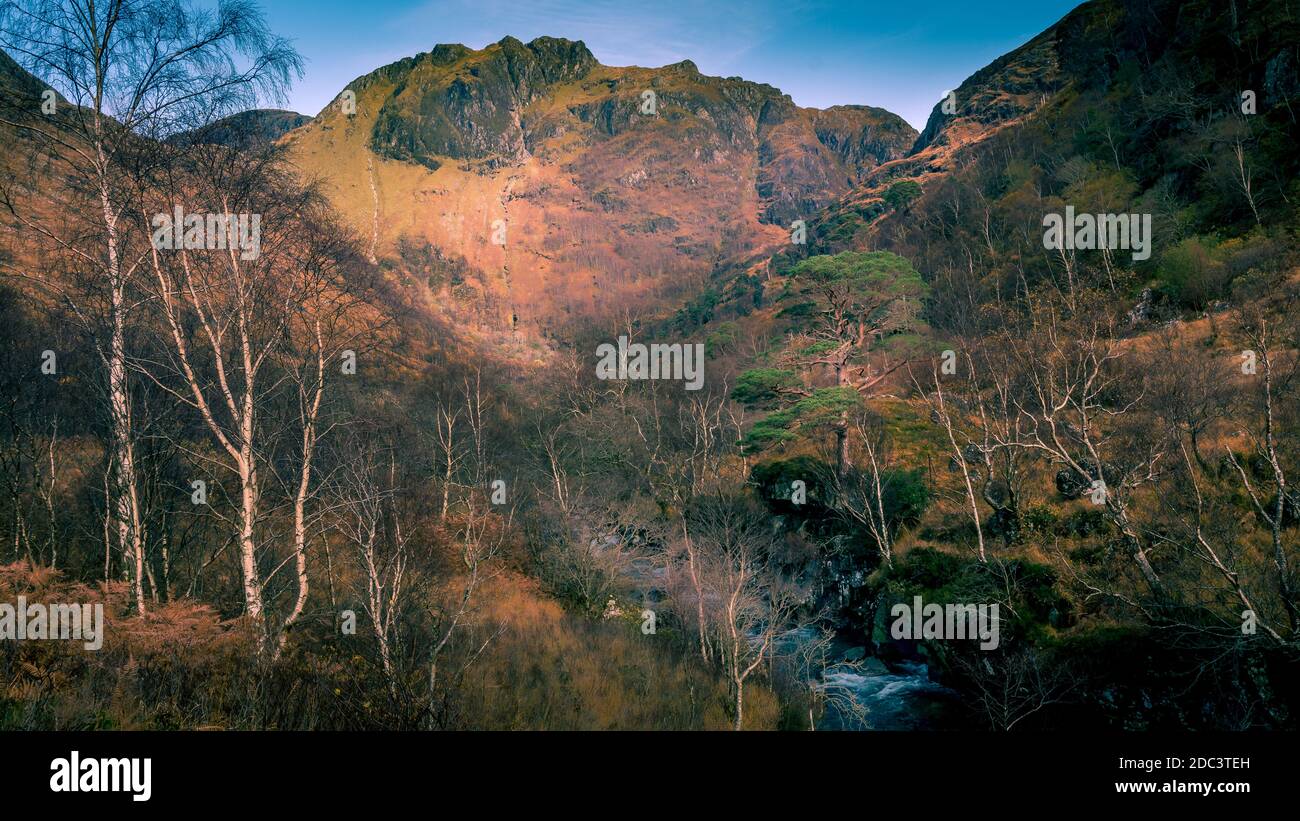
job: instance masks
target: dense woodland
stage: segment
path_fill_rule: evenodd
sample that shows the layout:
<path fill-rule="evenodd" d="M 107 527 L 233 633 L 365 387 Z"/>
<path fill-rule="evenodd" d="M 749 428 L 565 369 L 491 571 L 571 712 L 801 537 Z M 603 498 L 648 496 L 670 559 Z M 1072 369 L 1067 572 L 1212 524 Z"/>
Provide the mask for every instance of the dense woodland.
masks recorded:
<path fill-rule="evenodd" d="M 419 275 L 408 248 L 380 262 L 275 142 L 206 140 L 203 126 L 282 94 L 301 62 L 250 3 L 229 2 L 206 14 L 164 0 L 32 1 L 0 4 L 0 47 L 8 54 L 0 102 L 4 147 L 0 220 L 0 600 L 103 601 L 109 622 L 103 650 L 85 653 L 77 643 L 0 642 L 0 726 L 7 728 L 813 729 L 828 715 L 873 727 L 872 713 L 821 674 L 919 661 L 958 697 L 951 725 L 1005 730 L 1075 728 L 1293 729 L 1300 704 L 1299 490 L 1300 292 L 1296 253 L 1300 17 L 1283 3 L 1156 3 L 1093 2 L 1061 22 L 1056 47 L 1071 60 L 1034 115 L 962 147 L 945 173 L 884 164 L 868 182 L 869 196 L 818 212 L 807 244 L 767 257 L 726 260 L 687 302 L 573 319 L 526 365 L 411 304 L 403 282 Z M 1001 645 L 890 640 L 889 605 L 919 595 L 936 602 L 998 602 L 1003 614 Z M 680 382 L 597 380 L 596 348 L 619 337 L 705 345 L 705 388 L 688 392 Z M 1071 204 L 1083 213 L 1152 213 L 1154 253 L 1139 263 L 1126 251 L 1045 250 L 1042 216 Z M 260 250 L 154 247 L 155 218 L 181 203 L 187 213 L 261 214 Z M 990 79 L 977 74 L 955 94 L 977 100 Z M 1257 113 L 1243 114 L 1241 89 L 1257 90 Z"/>

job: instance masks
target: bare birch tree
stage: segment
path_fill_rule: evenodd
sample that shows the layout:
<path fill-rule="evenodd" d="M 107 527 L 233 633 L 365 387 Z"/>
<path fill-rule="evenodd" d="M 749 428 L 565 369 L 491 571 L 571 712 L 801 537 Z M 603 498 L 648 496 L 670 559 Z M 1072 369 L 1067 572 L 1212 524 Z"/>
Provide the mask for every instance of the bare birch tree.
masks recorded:
<path fill-rule="evenodd" d="M 185 174 L 170 175 L 172 197 L 199 204 L 188 210 L 226 215 L 259 216 L 261 228 L 255 255 L 236 245 L 234 231 L 224 249 L 153 249 L 150 256 L 156 300 L 169 335 L 167 359 L 141 369 L 151 380 L 198 414 L 218 450 L 194 455 L 230 473 L 238 482 L 237 511 L 232 524 L 247 614 L 262 646 L 267 638 L 291 628 L 301 614 L 308 595 L 306 548 L 314 453 L 322 431 L 320 414 L 327 381 L 327 361 L 348 344 L 349 311 L 361 309 L 340 279 L 350 248 L 345 234 L 333 227 L 316 192 L 298 187 L 266 157 L 235 154 L 217 145 L 194 149 Z M 292 510 L 292 559 L 297 590 L 293 606 L 278 625 L 267 621 L 265 587 L 280 563 L 263 553 L 267 535 L 260 532 L 269 510 L 266 482 L 276 478 L 269 459 L 284 425 L 273 421 L 286 414 L 299 429 L 294 475 L 286 482 Z M 277 653 L 282 644 L 278 638 L 270 647 Z"/>

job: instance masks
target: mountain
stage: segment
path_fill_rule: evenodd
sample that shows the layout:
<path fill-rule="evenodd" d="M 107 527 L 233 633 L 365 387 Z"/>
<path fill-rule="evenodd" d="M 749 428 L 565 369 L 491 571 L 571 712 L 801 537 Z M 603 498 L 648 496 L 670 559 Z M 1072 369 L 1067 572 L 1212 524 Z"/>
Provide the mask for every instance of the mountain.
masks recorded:
<path fill-rule="evenodd" d="M 0 600 L 54 591 L 56 600 L 105 600 L 113 628 L 88 680 L 82 647 L 23 644 L 0 658 L 16 709 L 0 711 L 0 726 L 307 728 L 775 728 L 844 719 L 880 730 L 902 713 L 1005 730 L 1294 728 L 1300 711 L 1294 499 L 1300 402 L 1300 259 L 1294 251 L 1300 190 L 1300 21 L 1288 0 L 1094 0 L 959 85 L 918 134 L 888 112 L 858 105 L 803 110 L 773 87 L 702 75 L 690 61 L 655 69 L 601 66 L 582 43 L 551 38 L 436 48 L 360 77 L 314 120 L 280 111 L 246 111 L 187 138 L 270 150 L 247 156 L 216 145 L 176 157 L 167 145 L 132 139 L 102 176 L 81 144 L 40 134 L 83 115 L 65 102 L 42 112 L 43 83 L 2 59 L 0 63 L 0 460 L 7 483 L 0 519 L 18 564 L 0 568 Z M 255 265 L 201 241 L 169 258 L 150 253 L 154 208 L 214 209 L 230 193 L 262 216 Z M 701 342 L 702 391 L 669 378 L 604 381 L 597 350 L 626 328 L 647 343 Z M 887 640 L 892 603 L 918 600 L 1014 613 L 984 641 Z M 1062 210 L 1151 217 L 1151 253 L 1046 247 L 1043 217 Z M 809 635 L 826 671 L 860 669 L 865 689 L 833 705 L 823 676 L 762 656 L 797 635 Z M 937 701 L 855 700 L 896 663 L 925 661 L 908 677 L 963 701 L 948 719 Z M 363 244 L 273 161 L 279 152 L 331 199 Z M 385 601 L 355 637 L 334 620 L 379 589 Z M 763 634 L 720 656 L 708 632 Z M 644 606 L 674 635 L 647 640 Z M 670 584 L 683 551 L 700 579 Z M 809 220 L 808 246 L 788 241 L 795 219 Z M 735 679 L 737 652 L 750 652 L 750 684 Z M 251 702 L 230 699 L 247 681 L 266 682 Z"/>
<path fill-rule="evenodd" d="M 0 89 L 5 95 L 7 99 L 16 100 L 20 98 L 33 98 L 39 101 L 42 92 L 46 86 L 24 69 L 5 52 L 0 51 Z"/>
<path fill-rule="evenodd" d="M 222 118 L 196 131 L 186 133 L 177 139 L 225 145 L 237 148 L 247 148 L 273 143 L 289 131 L 309 123 L 314 118 L 296 112 L 274 109 L 253 109 Z"/>
<path fill-rule="evenodd" d="M 718 265 L 786 242 L 791 220 L 803 218 L 848 192 L 881 164 L 903 157 L 918 135 L 903 119 L 876 107 L 838 106 L 824 111 L 802 108 L 772 86 L 702 75 L 690 60 L 656 69 L 601 66 L 582 42 L 543 37 L 526 44 L 509 37 L 479 50 L 448 44 L 384 67 L 354 81 L 315 120 L 284 137 L 292 158 L 307 174 L 321 179 L 338 209 L 368 238 L 371 256 L 404 277 L 414 299 L 432 308 L 477 317 L 484 328 L 552 331 L 568 318 L 651 304 L 697 288 Z"/>

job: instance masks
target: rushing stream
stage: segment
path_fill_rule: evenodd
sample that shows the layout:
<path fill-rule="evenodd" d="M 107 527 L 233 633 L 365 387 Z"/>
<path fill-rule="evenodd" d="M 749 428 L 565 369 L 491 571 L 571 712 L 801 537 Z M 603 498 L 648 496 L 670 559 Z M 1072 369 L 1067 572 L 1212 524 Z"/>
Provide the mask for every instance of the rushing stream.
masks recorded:
<path fill-rule="evenodd" d="M 823 672 L 820 685 L 829 691 L 840 690 L 865 708 L 865 724 L 854 716 L 845 716 L 836 707 L 838 700 L 833 700 L 819 725 L 819 729 L 891 730 L 942 729 L 945 725 L 943 719 L 955 706 L 955 694 L 950 690 L 929 680 L 927 667 L 921 662 L 899 662 L 894 671 L 868 675 L 831 667 Z"/>
<path fill-rule="evenodd" d="M 830 661 L 818 674 L 814 684 L 826 697 L 826 710 L 818 724 L 818 729 L 841 730 L 908 730 L 941 729 L 952 726 L 958 712 L 957 696 L 953 691 L 930 680 L 928 667 L 921 661 L 901 661 L 887 664 L 874 657 L 861 657 L 863 648 L 853 648 L 850 642 L 838 637 L 830 649 Z M 781 645 L 786 652 L 814 639 L 814 628 L 803 628 L 786 634 Z"/>
<path fill-rule="evenodd" d="M 899 730 L 944 729 L 955 727 L 960 713 L 956 693 L 931 680 L 925 662 L 904 660 L 888 663 L 866 655 L 865 648 L 851 636 L 836 636 L 826 652 L 827 661 L 810 683 L 825 694 L 826 708 L 817 729 L 840 730 Z M 633 562 L 628 575 L 639 589 L 642 601 L 648 603 L 661 593 L 665 574 L 664 568 L 644 560 Z M 804 627 L 784 634 L 776 647 L 779 654 L 792 654 L 819 635 L 816 627 Z"/>

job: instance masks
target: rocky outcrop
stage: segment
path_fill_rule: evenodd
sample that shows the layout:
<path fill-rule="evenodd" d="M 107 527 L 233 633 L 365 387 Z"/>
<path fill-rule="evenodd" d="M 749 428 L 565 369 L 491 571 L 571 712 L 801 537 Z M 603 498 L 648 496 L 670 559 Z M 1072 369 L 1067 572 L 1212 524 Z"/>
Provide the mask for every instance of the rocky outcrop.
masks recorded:
<path fill-rule="evenodd" d="M 916 132 L 902 119 L 883 109 L 857 105 L 842 105 L 823 110 L 811 110 L 811 120 L 818 141 L 834 153 L 855 172 L 855 182 L 860 181 L 867 173 L 881 164 L 904 156 L 907 152 L 906 144 L 909 139 L 915 138 Z"/>
<path fill-rule="evenodd" d="M 526 45 L 511 36 L 481 51 L 473 51 L 461 45 L 440 45 L 430 52 L 378 70 L 382 77 L 398 81 L 398 86 L 384 103 L 373 130 L 372 145 L 377 152 L 393 158 L 421 163 L 435 169 L 442 158 L 469 159 L 498 158 L 507 162 L 518 162 L 529 156 L 521 116 L 524 109 L 556 85 L 581 79 L 597 62 L 583 43 L 551 38 L 538 38 Z M 356 85 L 365 87 L 365 78 Z"/>

